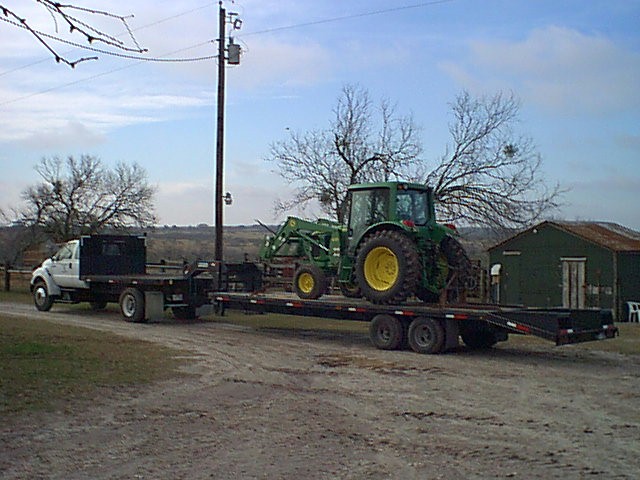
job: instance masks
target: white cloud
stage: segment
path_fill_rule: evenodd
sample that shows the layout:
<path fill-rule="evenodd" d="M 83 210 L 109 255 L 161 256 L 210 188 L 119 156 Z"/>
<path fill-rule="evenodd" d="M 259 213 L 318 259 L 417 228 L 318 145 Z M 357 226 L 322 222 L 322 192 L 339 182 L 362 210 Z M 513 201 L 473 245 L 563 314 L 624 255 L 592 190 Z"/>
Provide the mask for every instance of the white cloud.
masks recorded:
<path fill-rule="evenodd" d="M 516 42 L 478 40 L 469 43 L 470 56 L 467 62 L 443 62 L 440 67 L 462 86 L 473 91 L 482 90 L 510 89 L 516 92 L 530 103 L 534 103 L 546 109 L 559 112 L 582 113 L 605 113 L 622 110 L 637 110 L 640 106 L 640 94 L 637 87 L 640 76 L 640 54 L 627 50 L 602 35 L 589 35 L 563 27 L 551 26 L 543 29 L 534 29 L 524 41 Z"/>

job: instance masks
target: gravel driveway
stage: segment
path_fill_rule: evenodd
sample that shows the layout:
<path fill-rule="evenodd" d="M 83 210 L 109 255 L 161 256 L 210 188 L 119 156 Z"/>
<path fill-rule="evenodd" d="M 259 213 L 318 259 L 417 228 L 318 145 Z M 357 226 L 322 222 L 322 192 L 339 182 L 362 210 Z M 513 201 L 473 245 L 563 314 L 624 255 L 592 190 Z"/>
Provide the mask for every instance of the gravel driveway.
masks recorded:
<path fill-rule="evenodd" d="M 138 388 L 107 391 L 91 401 L 66 406 L 63 410 L 4 419 L 0 429 L 0 476 L 4 479 L 204 479 L 338 479 L 611 478 L 640 478 L 640 356 L 625 356 L 586 351 L 577 346 L 561 347 L 535 344 L 517 348 L 507 343 L 485 352 L 460 351 L 441 355 L 420 355 L 410 352 L 386 352 L 373 349 L 364 336 L 266 332 L 213 323 L 179 323 L 127 324 L 114 314 L 73 311 L 60 306 L 45 314 L 28 305 L 0 303 L 0 312 L 34 321 L 45 319 L 64 325 L 88 327 L 184 350 L 192 360 L 179 379 Z"/>

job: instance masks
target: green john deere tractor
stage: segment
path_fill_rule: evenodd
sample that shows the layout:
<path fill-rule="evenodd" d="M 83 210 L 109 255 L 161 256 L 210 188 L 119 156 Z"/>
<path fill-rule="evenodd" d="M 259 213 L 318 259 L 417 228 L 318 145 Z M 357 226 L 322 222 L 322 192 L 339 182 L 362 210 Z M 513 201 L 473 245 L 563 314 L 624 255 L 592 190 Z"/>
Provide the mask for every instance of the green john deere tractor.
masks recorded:
<path fill-rule="evenodd" d="M 267 263 L 283 257 L 294 260 L 298 267 L 294 273 L 293 288 L 300 298 L 317 299 L 326 291 L 329 279 L 334 279 L 344 295 L 350 297 L 363 297 L 374 303 L 401 303 L 413 295 L 425 302 L 433 303 L 443 300 L 462 301 L 463 286 L 470 269 L 469 259 L 455 236 L 455 230 L 436 223 L 432 189 L 423 185 L 399 182 L 350 185 L 348 193 L 348 224 L 344 225 L 326 220 L 313 222 L 290 216 L 279 230 L 266 238 L 260 252 L 261 259 Z"/>

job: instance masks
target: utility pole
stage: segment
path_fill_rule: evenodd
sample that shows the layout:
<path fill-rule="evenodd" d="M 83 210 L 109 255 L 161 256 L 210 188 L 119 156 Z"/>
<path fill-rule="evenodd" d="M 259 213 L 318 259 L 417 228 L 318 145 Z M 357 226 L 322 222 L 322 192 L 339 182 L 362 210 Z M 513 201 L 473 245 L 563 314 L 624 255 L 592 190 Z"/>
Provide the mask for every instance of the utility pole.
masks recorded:
<path fill-rule="evenodd" d="M 224 161 L 224 124 L 225 102 L 225 67 L 227 62 L 225 28 L 226 30 L 227 16 L 226 9 L 222 7 L 223 1 L 219 0 L 218 73 L 217 106 L 216 160 L 214 204 L 215 212 L 215 245 L 214 258 L 219 266 L 219 285 L 221 285 L 223 256 L 223 200 L 226 205 L 231 205 L 231 197 L 229 193 L 223 196 L 223 185 L 224 177 L 223 173 Z M 232 37 L 229 46 L 229 64 L 238 66 L 240 57 L 240 46 L 233 43 Z M 232 19 L 238 14 L 230 12 L 229 17 L 234 30 L 240 29 L 242 24 L 240 19 Z"/>
<path fill-rule="evenodd" d="M 224 135 L 224 116 L 225 82 L 225 41 L 226 11 L 222 6 L 222 0 L 219 4 L 218 74 L 217 107 L 216 161 L 215 190 L 214 196 L 215 198 L 215 261 L 220 265 L 219 272 L 222 270 L 223 254 L 223 205 L 222 197 L 223 193 Z"/>

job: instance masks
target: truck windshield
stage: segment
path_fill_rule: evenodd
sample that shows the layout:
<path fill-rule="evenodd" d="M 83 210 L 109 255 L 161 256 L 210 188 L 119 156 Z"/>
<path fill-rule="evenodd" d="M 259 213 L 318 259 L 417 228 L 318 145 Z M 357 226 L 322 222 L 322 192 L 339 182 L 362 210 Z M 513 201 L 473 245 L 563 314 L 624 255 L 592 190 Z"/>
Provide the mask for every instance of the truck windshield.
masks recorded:
<path fill-rule="evenodd" d="M 396 201 L 396 211 L 398 220 L 409 220 L 420 226 L 425 225 L 429 219 L 429 198 L 428 191 L 422 190 L 398 190 Z"/>

